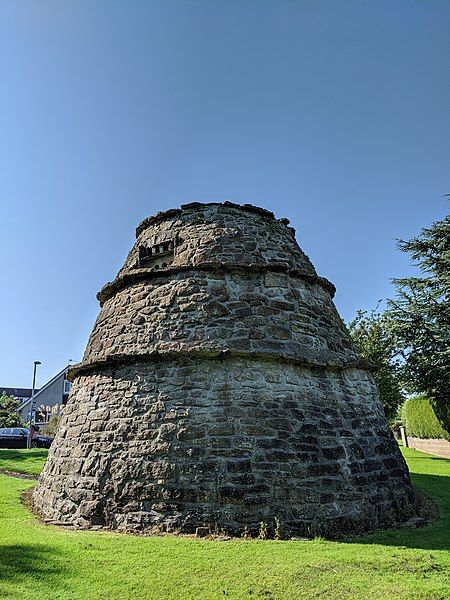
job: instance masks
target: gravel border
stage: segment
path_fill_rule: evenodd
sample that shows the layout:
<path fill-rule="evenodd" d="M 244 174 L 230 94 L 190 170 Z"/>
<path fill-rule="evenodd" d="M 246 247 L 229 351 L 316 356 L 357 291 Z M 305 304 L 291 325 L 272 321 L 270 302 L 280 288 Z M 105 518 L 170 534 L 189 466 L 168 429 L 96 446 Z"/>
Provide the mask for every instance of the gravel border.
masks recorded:
<path fill-rule="evenodd" d="M 21 479 L 32 480 L 38 480 L 38 475 L 22 473 L 5 469 L 0 471 L 0 474 L 2 474 Z"/>

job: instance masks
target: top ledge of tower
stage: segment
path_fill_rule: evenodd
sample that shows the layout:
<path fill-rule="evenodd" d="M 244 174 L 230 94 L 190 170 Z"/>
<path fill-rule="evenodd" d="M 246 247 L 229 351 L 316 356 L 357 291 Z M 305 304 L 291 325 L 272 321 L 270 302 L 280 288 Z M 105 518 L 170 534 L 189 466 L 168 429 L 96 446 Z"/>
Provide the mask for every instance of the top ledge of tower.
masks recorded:
<path fill-rule="evenodd" d="M 286 218 L 276 219 L 274 213 L 266 209 L 249 204 L 238 204 L 228 201 L 222 202 L 213 202 L 207 203 L 195 202 L 184 204 L 179 208 L 161 211 L 144 219 L 136 228 L 136 238 L 148 227 L 164 220 L 181 214 L 186 211 L 191 211 L 200 210 L 212 206 L 221 206 L 240 210 L 259 215 L 271 220 L 277 220 L 287 226 L 289 225 L 290 221 Z"/>

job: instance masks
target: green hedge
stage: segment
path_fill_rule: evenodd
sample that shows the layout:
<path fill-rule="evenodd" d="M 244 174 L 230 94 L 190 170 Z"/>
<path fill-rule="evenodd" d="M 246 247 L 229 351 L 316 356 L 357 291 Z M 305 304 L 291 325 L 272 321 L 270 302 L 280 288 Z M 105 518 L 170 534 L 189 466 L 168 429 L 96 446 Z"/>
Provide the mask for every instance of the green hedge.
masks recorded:
<path fill-rule="evenodd" d="M 402 407 L 402 420 L 408 435 L 412 437 L 425 438 L 442 438 L 450 440 L 449 432 L 445 431 L 439 422 L 428 399 L 423 396 L 419 396 L 408 399 Z"/>

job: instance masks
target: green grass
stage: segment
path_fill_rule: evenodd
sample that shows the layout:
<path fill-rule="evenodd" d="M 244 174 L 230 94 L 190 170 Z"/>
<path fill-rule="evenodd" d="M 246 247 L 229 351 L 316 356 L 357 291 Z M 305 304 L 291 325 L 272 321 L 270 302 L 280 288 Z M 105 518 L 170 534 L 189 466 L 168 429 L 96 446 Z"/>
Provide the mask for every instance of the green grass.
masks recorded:
<path fill-rule="evenodd" d="M 418 530 L 393 531 L 375 534 L 347 543 L 321 541 L 275 541 L 239 540 L 222 542 L 180 537 L 138 537 L 102 532 L 75 532 L 41 524 L 20 504 L 20 493 L 34 483 L 0 474 L 0 597 L 8 599 L 138 600 L 193 599 L 197 600 L 238 599 L 377 599 L 425 599 L 434 600 L 448 598 L 450 593 L 449 568 L 450 462 L 410 450 L 404 450 L 415 484 L 430 494 L 441 506 L 444 516 L 437 524 Z M 10 455 L 6 460 L 9 468 L 16 471 L 28 461 L 19 454 L 19 458 L 12 468 Z"/>
<path fill-rule="evenodd" d="M 49 450 L 35 448 L 37 449 L 0 449 L 0 472 L 8 471 L 14 471 L 20 473 L 38 475 L 42 469 Z"/>

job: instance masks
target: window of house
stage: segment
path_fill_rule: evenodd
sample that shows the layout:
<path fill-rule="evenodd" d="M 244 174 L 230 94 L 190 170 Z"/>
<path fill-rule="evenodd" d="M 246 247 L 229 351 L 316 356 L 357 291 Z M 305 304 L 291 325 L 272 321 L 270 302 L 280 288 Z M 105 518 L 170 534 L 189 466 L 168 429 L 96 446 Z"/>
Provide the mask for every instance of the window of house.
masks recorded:
<path fill-rule="evenodd" d="M 72 383 L 67 380 L 64 380 L 64 394 L 69 394 L 71 387 Z"/>

